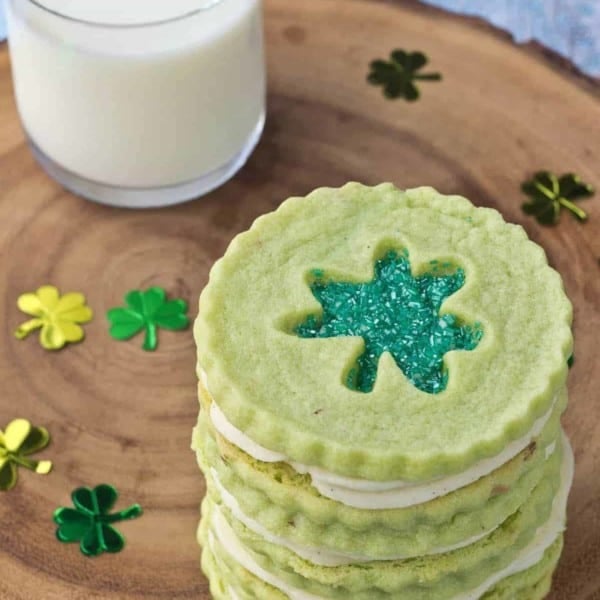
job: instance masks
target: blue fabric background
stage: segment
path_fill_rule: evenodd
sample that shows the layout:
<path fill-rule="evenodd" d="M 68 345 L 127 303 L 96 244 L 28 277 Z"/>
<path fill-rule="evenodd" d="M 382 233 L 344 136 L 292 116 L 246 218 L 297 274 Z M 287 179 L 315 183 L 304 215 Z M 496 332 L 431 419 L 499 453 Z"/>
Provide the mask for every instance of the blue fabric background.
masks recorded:
<path fill-rule="evenodd" d="M 426 3 L 438 6 L 455 12 L 480 16 L 497 26 L 512 33 L 517 42 L 523 42 L 534 39 L 568 57 L 585 72 L 591 75 L 600 76 L 600 0 L 425 0 Z"/>
<path fill-rule="evenodd" d="M 481 16 L 498 26 L 511 32 L 520 43 L 534 38 L 574 61 L 583 71 L 595 76 L 600 76 L 600 0 L 424 0 L 425 2 L 456 12 Z M 3 11 L 4 0 L 0 0 L 0 40 L 5 37 L 5 27 Z"/>

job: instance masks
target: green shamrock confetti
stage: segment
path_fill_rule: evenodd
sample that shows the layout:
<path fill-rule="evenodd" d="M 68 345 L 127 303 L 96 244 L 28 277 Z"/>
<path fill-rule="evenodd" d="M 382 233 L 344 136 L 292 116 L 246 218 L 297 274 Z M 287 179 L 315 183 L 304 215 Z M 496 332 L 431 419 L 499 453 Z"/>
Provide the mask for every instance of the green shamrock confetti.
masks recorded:
<path fill-rule="evenodd" d="M 106 484 L 102 484 L 92 489 L 85 487 L 74 490 L 71 496 L 75 508 L 60 507 L 54 513 L 53 520 L 58 526 L 56 533 L 58 540 L 65 543 L 79 542 L 81 552 L 87 556 L 98 556 L 104 552 L 113 553 L 121 552 L 125 544 L 124 537 L 110 524 L 139 517 L 144 513 L 139 504 L 135 504 L 124 510 L 115 513 L 109 514 L 118 499 L 118 494 L 115 488 Z"/>
<path fill-rule="evenodd" d="M 439 393 L 446 388 L 448 376 L 444 369 L 443 356 L 451 350 L 474 350 L 483 335 L 480 324 L 462 326 L 453 314 L 439 314 L 443 301 L 464 286 L 465 276 L 463 270 L 454 268 L 448 263 L 431 262 L 431 271 L 416 277 L 412 275 L 407 250 L 401 254 L 391 251 L 375 263 L 375 275 L 372 281 L 365 283 L 355 283 L 332 281 L 320 269 L 313 271 L 314 280 L 310 289 L 323 308 L 322 315 L 310 315 L 293 330 L 301 338 L 325 338 L 345 336 L 355 336 L 363 338 L 365 349 L 347 375 L 346 384 L 349 388 L 363 392 L 371 392 L 376 379 L 379 359 L 384 352 L 389 352 L 407 377 L 416 388 L 428 393 Z"/>
<path fill-rule="evenodd" d="M 575 201 L 592 196 L 594 192 L 593 187 L 585 183 L 576 175 L 570 172 L 559 177 L 549 171 L 541 171 L 534 174 L 532 179 L 523 183 L 521 187 L 522 191 L 530 197 L 530 201 L 522 205 L 523 211 L 527 214 L 534 216 L 541 225 L 553 225 L 558 223 L 562 208 L 568 209 L 578 220 L 583 221 L 587 220 L 587 214 L 575 204 Z"/>
<path fill-rule="evenodd" d="M 428 63 L 428 58 L 421 52 L 408 52 L 398 49 L 391 52 L 389 61 L 381 60 L 376 60 L 370 63 L 371 71 L 367 78 L 368 82 L 376 86 L 383 86 L 384 95 L 390 99 L 403 98 L 411 103 L 419 98 L 420 93 L 414 82 L 419 81 L 439 81 L 443 77 L 438 73 L 432 73 L 426 74 L 416 73 Z"/>
<path fill-rule="evenodd" d="M 161 328 L 169 330 L 183 330 L 189 326 L 189 320 L 187 316 L 188 306 L 183 299 L 166 300 L 166 291 L 159 287 L 152 287 L 145 291 L 131 291 L 125 295 L 126 308 L 114 308 L 108 311 L 107 316 L 110 323 L 110 335 L 117 340 L 127 340 L 145 330 L 145 339 L 142 348 L 147 351 L 155 351 L 158 345 L 157 328 Z"/>
<path fill-rule="evenodd" d="M 47 460 L 39 461 L 32 460 L 26 457 L 42 450 L 48 446 L 50 439 L 48 431 L 42 427 L 33 427 L 26 419 L 15 419 L 8 424 L 4 432 L 0 431 L 0 491 L 8 491 L 16 485 L 18 478 L 18 466 L 23 467 L 40 474 L 48 474 L 52 468 L 52 462 Z"/>

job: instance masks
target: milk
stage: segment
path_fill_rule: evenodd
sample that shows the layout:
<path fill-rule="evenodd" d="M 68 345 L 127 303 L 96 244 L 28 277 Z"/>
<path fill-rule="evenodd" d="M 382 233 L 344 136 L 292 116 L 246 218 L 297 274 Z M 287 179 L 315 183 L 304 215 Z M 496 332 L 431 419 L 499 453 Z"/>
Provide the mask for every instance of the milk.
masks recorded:
<path fill-rule="evenodd" d="M 260 135 L 265 111 L 265 81 L 260 0 L 20 0 L 7 0 L 9 39 L 17 103 L 22 123 L 42 164 L 69 188 L 107 203 L 129 205 L 165 204 L 182 200 L 215 187 L 241 166 Z"/>

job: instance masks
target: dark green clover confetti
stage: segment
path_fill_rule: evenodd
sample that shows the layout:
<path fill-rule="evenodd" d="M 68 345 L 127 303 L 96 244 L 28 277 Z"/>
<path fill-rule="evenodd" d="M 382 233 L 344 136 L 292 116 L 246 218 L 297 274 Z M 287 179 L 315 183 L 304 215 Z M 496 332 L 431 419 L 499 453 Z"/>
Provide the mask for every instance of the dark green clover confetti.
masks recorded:
<path fill-rule="evenodd" d="M 412 275 L 407 252 L 399 253 L 391 251 L 375 263 L 375 277 L 371 282 L 357 283 L 332 281 L 320 270 L 313 271 L 314 280 L 310 290 L 323 307 L 322 314 L 309 316 L 294 328 L 294 333 L 303 338 L 324 338 L 348 336 L 363 337 L 365 348 L 346 377 L 346 385 L 351 389 L 363 392 L 372 392 L 376 378 L 379 360 L 383 353 L 389 352 L 399 367 L 415 387 L 427 393 L 438 393 L 446 389 L 448 374 L 444 371 L 443 356 L 451 350 L 473 350 L 483 336 L 480 325 L 461 325 L 455 315 L 439 314 L 443 301 L 464 286 L 464 271 L 449 264 L 432 261 L 430 272 L 417 276 Z"/>
<path fill-rule="evenodd" d="M 401 48 L 391 52 L 389 61 L 381 60 L 376 60 L 370 63 L 371 71 L 367 79 L 372 85 L 383 86 L 384 95 L 391 99 L 403 98 L 410 102 L 415 101 L 421 96 L 414 81 L 439 81 L 443 77 L 438 73 L 418 73 L 428 62 L 426 55 L 421 52 L 407 52 Z"/>
<path fill-rule="evenodd" d="M 585 183 L 576 175 L 572 173 L 563 174 L 560 178 L 548 171 L 541 171 L 534 174 L 532 179 L 523 183 L 521 187 L 522 191 L 530 197 L 530 201 L 522 205 L 523 211 L 527 214 L 534 216 L 541 225 L 553 225 L 558 223 L 561 211 L 564 208 L 571 212 L 578 220 L 583 221 L 587 220 L 587 214 L 574 203 L 578 200 L 594 195 L 594 189 L 589 185 Z"/>
<path fill-rule="evenodd" d="M 183 299 L 167 300 L 165 290 L 159 287 L 152 287 L 145 291 L 131 291 L 125 295 L 126 308 L 114 308 L 108 311 L 107 317 L 111 325 L 109 332 L 114 339 L 121 340 L 127 340 L 145 330 L 143 349 L 147 351 L 155 351 L 158 345 L 158 338 L 157 329 L 161 328 L 169 330 L 183 330 L 189 326 L 189 320 L 187 316 L 188 306 Z"/>
<path fill-rule="evenodd" d="M 85 487 L 74 490 L 71 497 L 75 508 L 60 507 L 54 513 L 53 519 L 58 526 L 56 533 L 58 540 L 65 543 L 72 543 L 79 542 L 81 552 L 87 556 L 98 556 L 104 552 L 113 553 L 121 552 L 125 544 L 124 538 L 111 524 L 122 521 L 137 518 L 143 514 L 142 509 L 137 503 L 122 511 L 109 514 L 118 498 L 118 494 L 115 488 L 106 484 L 102 484 L 92 489 Z"/>

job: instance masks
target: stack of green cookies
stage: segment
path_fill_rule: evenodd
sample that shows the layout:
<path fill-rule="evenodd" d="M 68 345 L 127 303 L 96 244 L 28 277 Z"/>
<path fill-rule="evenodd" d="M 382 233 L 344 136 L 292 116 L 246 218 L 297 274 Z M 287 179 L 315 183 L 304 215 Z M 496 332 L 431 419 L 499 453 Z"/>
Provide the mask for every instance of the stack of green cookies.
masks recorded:
<path fill-rule="evenodd" d="M 201 299 L 195 334 L 198 347 L 201 413 L 192 443 L 208 486 L 197 539 L 203 547 L 202 564 L 216 600 L 384 600 L 478 600 L 534 600 L 546 596 L 562 548 L 567 498 L 573 475 L 573 455 L 559 422 L 567 402 L 567 361 L 572 351 L 571 308 L 558 274 L 548 266 L 545 254 L 518 226 L 506 224 L 496 211 L 475 207 L 462 197 L 440 195 L 430 187 L 401 191 L 388 184 L 371 188 L 353 183 L 338 189 L 319 189 L 305 198 L 292 198 L 237 237 L 214 267 Z"/>

